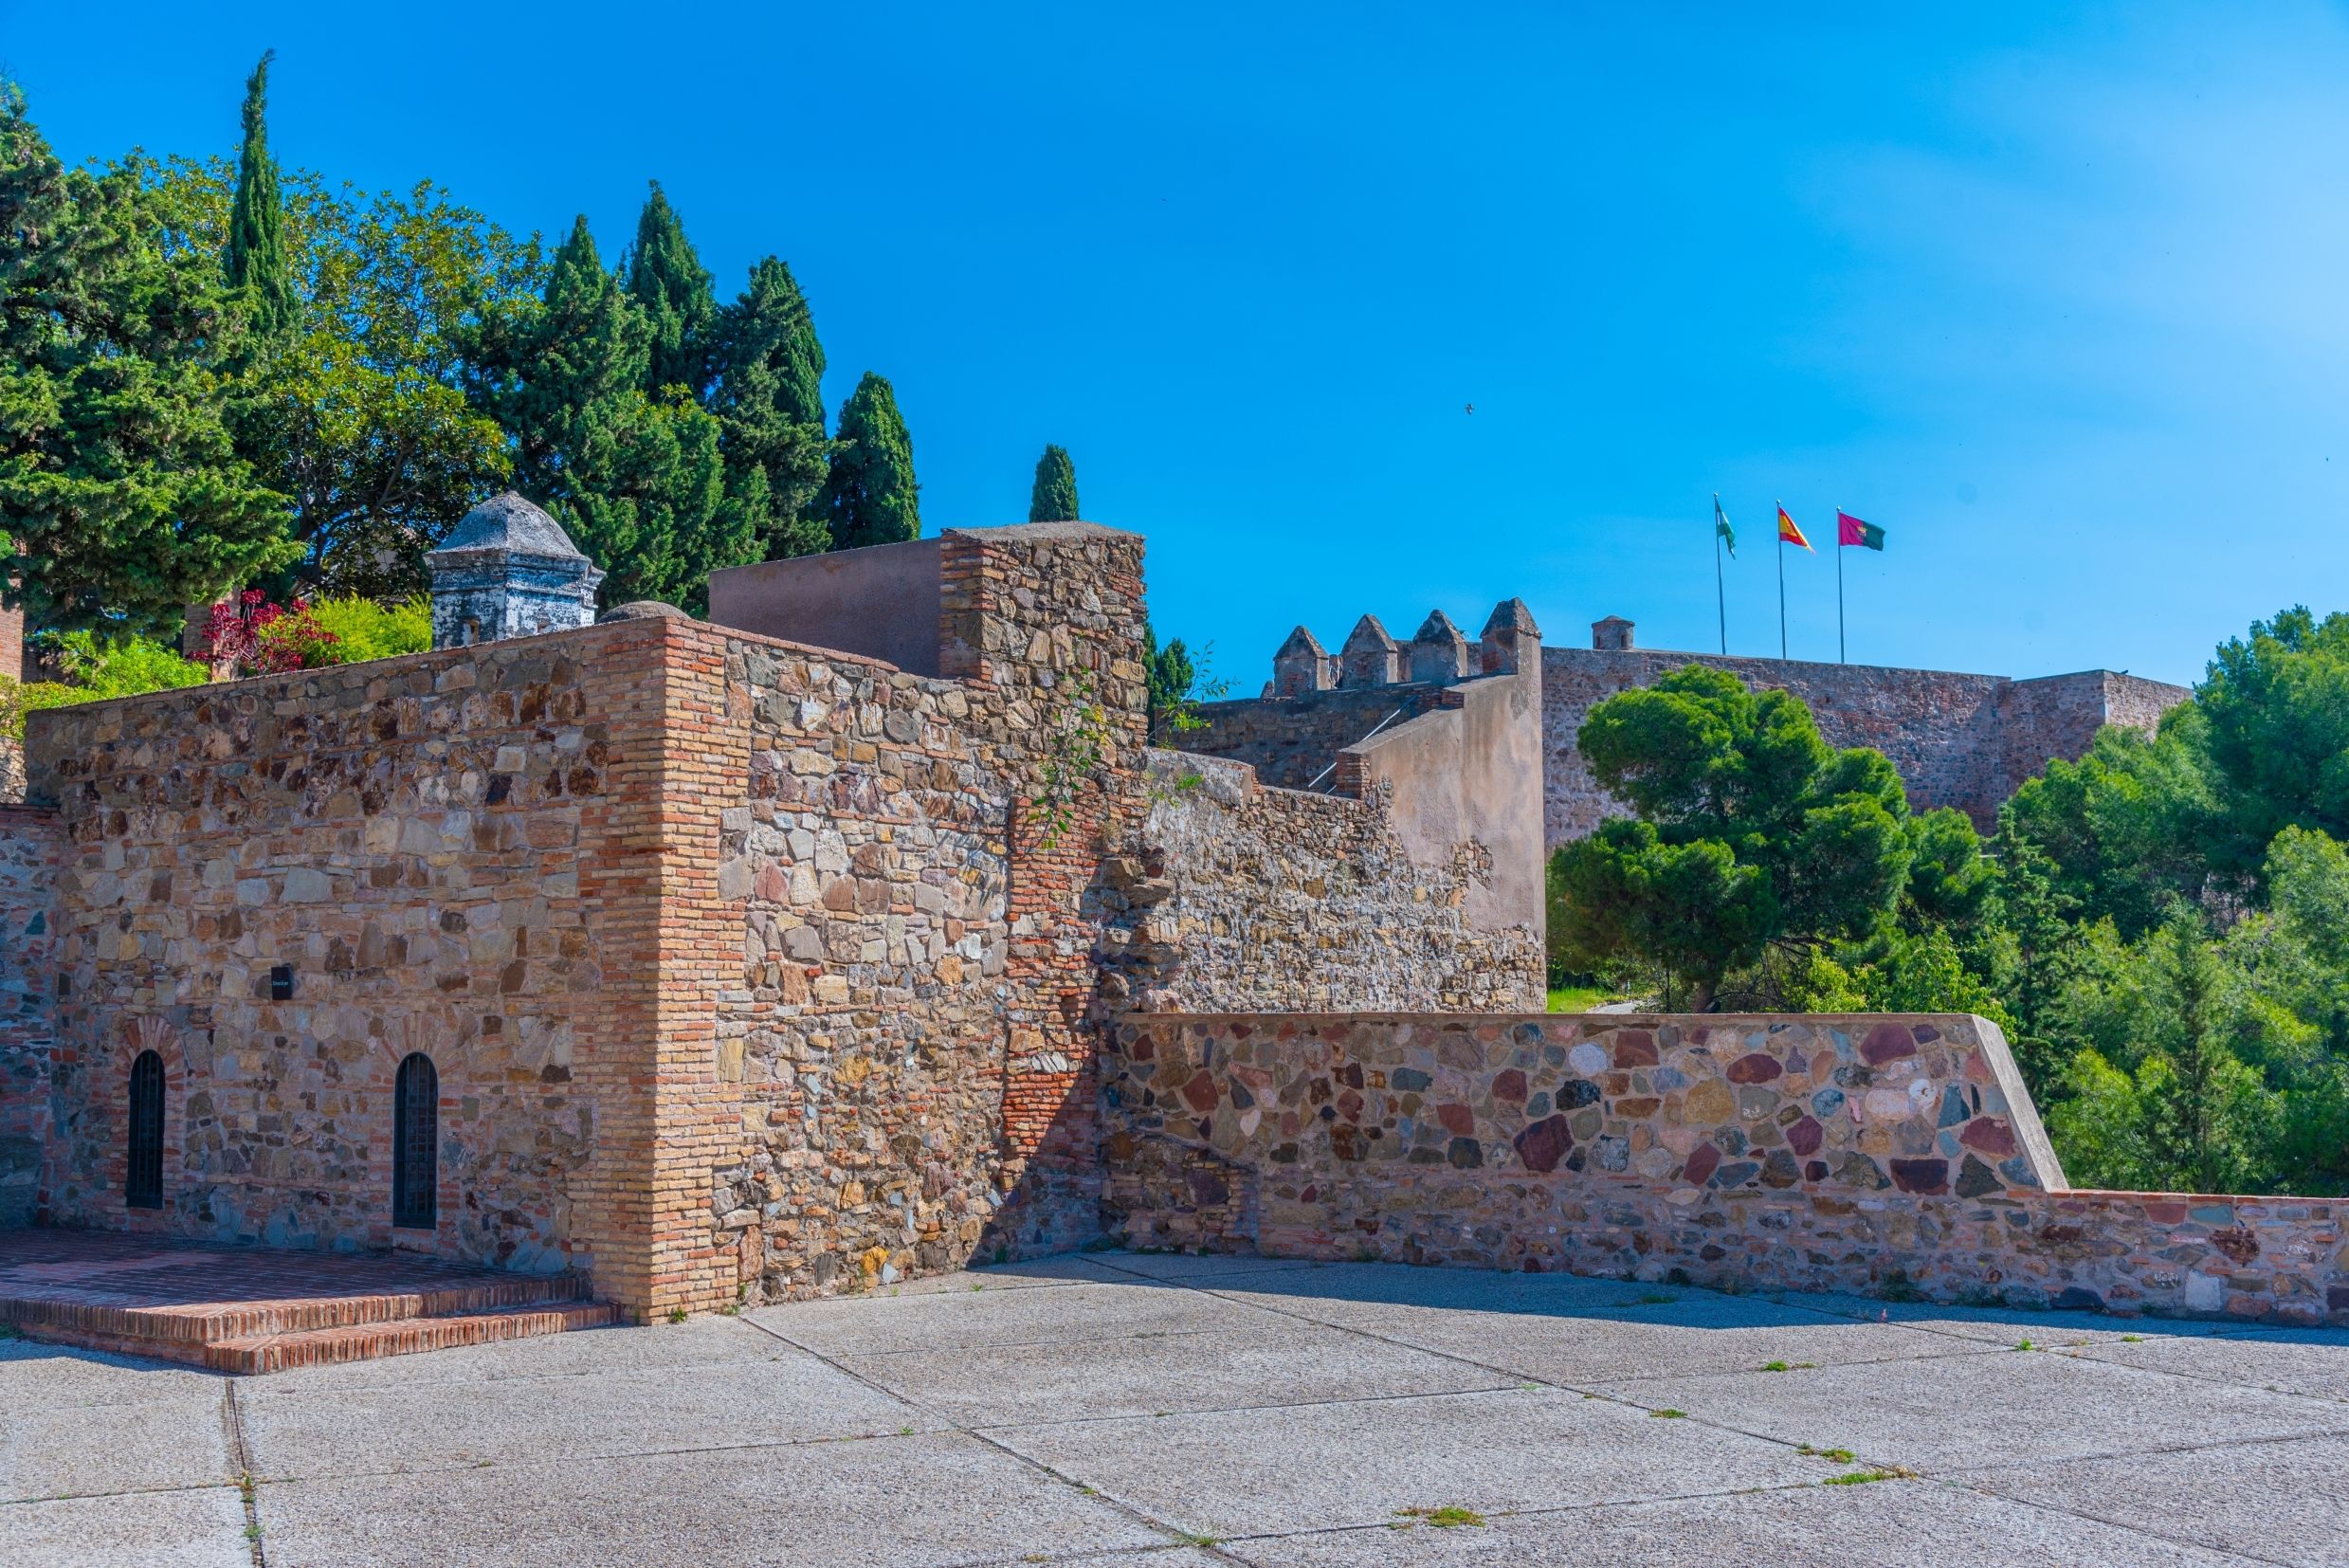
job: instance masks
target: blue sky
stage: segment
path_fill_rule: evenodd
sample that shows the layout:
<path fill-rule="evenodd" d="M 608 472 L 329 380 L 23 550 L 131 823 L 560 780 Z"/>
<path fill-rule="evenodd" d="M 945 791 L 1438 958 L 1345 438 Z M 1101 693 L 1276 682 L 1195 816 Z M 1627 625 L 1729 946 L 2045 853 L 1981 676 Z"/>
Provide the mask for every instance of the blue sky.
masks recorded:
<path fill-rule="evenodd" d="M 101 44 L 81 8 L 0 0 L 0 57 L 65 155 L 232 151 L 243 74 L 274 46 L 272 139 L 281 158 L 374 189 L 432 177 L 509 228 L 558 232 L 583 210 L 612 258 L 657 176 L 728 294 L 760 254 L 783 254 L 811 296 L 835 406 L 865 368 L 891 376 L 912 427 L 928 528 L 1021 520 L 1034 457 L 1047 440 L 1073 450 L 1087 517 L 1149 535 L 1153 613 L 1163 634 L 1214 643 L 1217 672 L 1250 692 L 1300 620 L 1334 646 L 1365 610 L 1404 637 L 1436 606 L 1474 632 L 1499 597 L 1525 596 L 1551 642 L 1584 644 L 1595 617 L 1630 615 L 1647 647 L 1715 646 L 1709 497 L 1721 491 L 1744 546 L 1728 577 L 1731 650 L 1777 650 L 1770 511 L 1777 498 L 1821 540 L 1839 503 L 1888 530 L 1888 551 L 1847 555 L 1852 657 L 2030 675 L 2099 665 L 2192 681 L 2215 643 L 2290 602 L 2346 609 L 2341 523 L 2349 477 L 2349 20 L 2322 6 L 2110 7 L 1375 6 L 402 7 L 397 27 L 365 7 L 110 5 Z M 1835 657 L 1834 560 L 1788 558 L 1794 655 Z"/>

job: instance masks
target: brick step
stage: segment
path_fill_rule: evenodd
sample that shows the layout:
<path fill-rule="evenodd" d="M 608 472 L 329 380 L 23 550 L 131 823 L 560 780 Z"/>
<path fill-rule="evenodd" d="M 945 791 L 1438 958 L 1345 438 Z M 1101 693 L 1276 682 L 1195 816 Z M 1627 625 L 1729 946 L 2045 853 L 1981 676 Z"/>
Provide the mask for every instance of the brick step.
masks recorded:
<path fill-rule="evenodd" d="M 621 1322 L 620 1308 L 609 1303 L 576 1302 L 564 1304 L 517 1306 L 468 1314 L 421 1318 L 222 1340 L 204 1345 L 203 1364 L 214 1370 L 241 1374 L 265 1373 L 610 1326 Z"/>
<path fill-rule="evenodd" d="M 232 1304 L 216 1303 L 130 1307 L 38 1298 L 0 1299 L 0 1321 L 34 1337 L 203 1364 L 203 1346 L 220 1341 L 481 1314 L 578 1301 L 587 1294 L 584 1276 L 558 1274 L 478 1280 L 423 1289 L 358 1291 L 341 1295 L 264 1300 Z"/>

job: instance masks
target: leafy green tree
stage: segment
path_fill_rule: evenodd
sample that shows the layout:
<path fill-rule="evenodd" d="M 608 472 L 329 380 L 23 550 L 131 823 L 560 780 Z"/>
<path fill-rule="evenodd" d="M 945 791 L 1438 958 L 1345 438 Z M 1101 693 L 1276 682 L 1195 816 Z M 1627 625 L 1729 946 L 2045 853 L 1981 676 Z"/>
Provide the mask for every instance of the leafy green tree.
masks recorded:
<path fill-rule="evenodd" d="M 1072 460 L 1065 449 L 1056 445 L 1047 445 L 1037 464 L 1032 485 L 1029 521 L 1077 520 L 1081 516 Z"/>
<path fill-rule="evenodd" d="M 476 500 L 505 483 L 512 466 L 504 431 L 468 397 L 473 353 L 484 317 L 536 293 L 543 267 L 536 241 L 519 241 L 428 183 L 407 193 L 356 194 L 298 169 L 284 173 L 284 246 L 299 283 L 300 314 L 295 329 L 272 337 L 249 356 L 232 420 L 240 452 L 292 503 L 291 531 L 305 552 L 290 579 L 269 585 L 280 596 L 312 590 L 397 601 L 427 587 L 423 557 Z M 216 249 L 226 242 L 231 204 L 229 166 L 219 160 L 176 159 L 165 167 L 152 188 L 163 244 L 173 248 Z"/>
<path fill-rule="evenodd" d="M 825 361 L 805 300 L 786 264 L 771 255 L 753 268 L 748 290 L 720 312 L 718 326 L 719 373 L 711 406 L 720 421 L 730 496 L 757 533 L 765 559 L 818 553 L 829 547 L 829 531 L 810 510 L 825 483 L 829 444 L 825 435 L 820 386 Z"/>
<path fill-rule="evenodd" d="M 2270 1177 L 2284 1106 L 2248 1056 L 2293 1043 L 2269 1036 L 2282 1018 L 2259 1007 L 2221 947 L 2211 941 L 2199 914 L 2178 903 L 2139 944 L 2123 944 L 2106 921 L 2095 939 L 2095 949 L 2060 1006 L 2071 1035 L 2083 1043 L 2067 1072 L 2069 1095 L 2049 1107 L 2049 1121 L 2068 1176 L 2079 1185 L 2211 1192 L 2238 1192 Z"/>
<path fill-rule="evenodd" d="M 268 149 L 265 129 L 266 80 L 274 50 L 264 53 L 247 81 L 242 114 L 243 139 L 223 261 L 228 283 L 245 307 L 256 332 L 264 337 L 295 329 L 301 314 L 282 233 L 282 215 L 276 163 Z"/>
<path fill-rule="evenodd" d="M 216 251 L 173 250 L 161 235 L 150 165 L 137 157 L 105 171 L 66 171 L 27 117 L 21 92 L 0 82 L 0 513 L 20 552 L 11 568 L 32 622 L 55 629 L 101 628 L 110 635 L 177 627 L 189 606 L 300 556 L 284 531 L 284 501 L 238 457 L 221 411 L 236 393 L 241 326 L 226 294 Z"/>
<path fill-rule="evenodd" d="M 681 220 L 658 182 L 653 182 L 624 265 L 627 291 L 642 314 L 648 332 L 648 358 L 645 390 L 657 397 L 670 388 L 682 388 L 687 397 L 698 401 L 707 392 L 712 374 L 718 307 L 709 273 L 685 236 Z"/>
<path fill-rule="evenodd" d="M 888 380 L 868 371 L 842 408 L 836 429 L 836 446 L 818 509 L 836 550 L 915 539 L 921 534 L 911 442 Z"/>
<path fill-rule="evenodd" d="M 1560 848 L 1554 861 L 1562 919 L 1552 934 L 1568 967 L 1586 972 L 1630 957 L 1661 965 L 1695 1011 L 1710 1010 L 1724 975 L 1757 961 L 1770 947 L 1819 946 L 1869 932 L 1891 914 L 1907 879 L 1912 850 L 1901 781 L 1882 754 L 1857 747 L 1836 752 L 1824 743 L 1805 704 L 1782 691 L 1754 693 L 1726 672 L 1693 665 L 1593 706 L 1578 731 L 1578 745 L 1598 782 L 1636 814 L 1604 821 L 1596 833 Z"/>

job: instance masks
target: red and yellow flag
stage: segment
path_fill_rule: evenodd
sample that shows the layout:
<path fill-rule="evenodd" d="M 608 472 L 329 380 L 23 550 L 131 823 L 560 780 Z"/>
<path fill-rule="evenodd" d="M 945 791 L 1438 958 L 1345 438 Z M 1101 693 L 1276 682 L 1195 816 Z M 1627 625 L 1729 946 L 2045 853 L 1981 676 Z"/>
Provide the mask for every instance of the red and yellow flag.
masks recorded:
<path fill-rule="evenodd" d="M 1777 509 L 1778 539 L 1784 543 L 1791 543 L 1815 554 L 1811 544 L 1781 503 Z"/>

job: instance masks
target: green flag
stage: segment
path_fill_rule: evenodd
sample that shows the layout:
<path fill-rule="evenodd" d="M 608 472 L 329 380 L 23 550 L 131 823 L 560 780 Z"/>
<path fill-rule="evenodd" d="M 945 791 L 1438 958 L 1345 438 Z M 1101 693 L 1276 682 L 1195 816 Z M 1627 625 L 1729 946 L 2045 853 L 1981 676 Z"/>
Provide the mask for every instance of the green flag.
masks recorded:
<path fill-rule="evenodd" d="M 1734 559 L 1736 547 L 1735 537 L 1716 492 L 1714 500 L 1717 537 L 1726 545 L 1730 556 Z"/>

